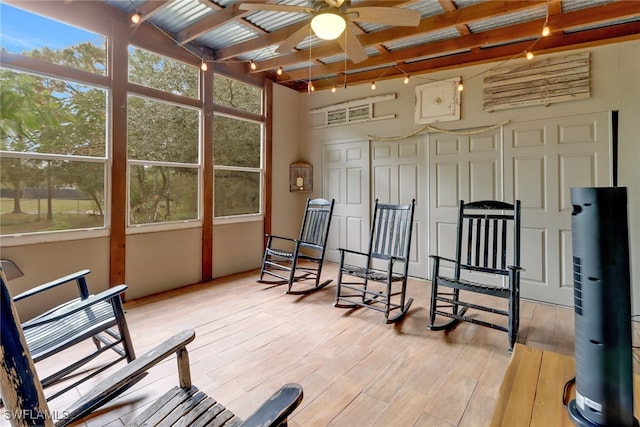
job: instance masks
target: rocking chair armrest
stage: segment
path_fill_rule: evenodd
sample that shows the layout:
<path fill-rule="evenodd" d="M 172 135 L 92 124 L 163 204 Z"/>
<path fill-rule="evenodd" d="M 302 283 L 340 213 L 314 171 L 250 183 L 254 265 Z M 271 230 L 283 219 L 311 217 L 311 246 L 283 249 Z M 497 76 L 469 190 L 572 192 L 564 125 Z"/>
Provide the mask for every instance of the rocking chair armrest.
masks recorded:
<path fill-rule="evenodd" d="M 517 271 L 525 271 L 527 270 L 520 266 L 509 265 L 506 267 L 510 270 Z"/>
<path fill-rule="evenodd" d="M 80 295 L 86 298 L 89 294 L 89 292 L 85 280 L 79 280 L 91 272 L 89 269 L 84 269 L 38 286 L 13 297 L 13 300 L 16 302 L 64 284 L 76 280 L 78 285 Z"/>
<path fill-rule="evenodd" d="M 457 262 L 453 259 L 437 255 L 429 255 L 429 257 L 434 259 L 436 258 L 454 263 Z"/>
<path fill-rule="evenodd" d="M 285 237 L 274 235 L 267 235 L 268 239 L 269 239 L 269 243 L 274 239 L 283 240 L 296 243 L 296 239 Z"/>
<path fill-rule="evenodd" d="M 67 416 L 61 425 L 67 425 L 83 417 L 97 408 L 116 397 L 133 382 L 139 380 L 141 375 L 157 364 L 173 354 L 185 349 L 186 345 L 192 342 L 196 336 L 194 330 L 185 330 L 175 335 L 134 360 L 111 375 L 92 389 L 69 407 L 66 412 Z"/>
<path fill-rule="evenodd" d="M 86 309 L 100 302 L 117 298 L 127 290 L 127 285 L 122 284 L 106 290 L 96 295 L 92 295 L 85 299 L 77 299 L 53 309 L 48 312 L 27 321 L 22 324 L 23 329 L 27 330 L 33 327 L 53 322 L 67 317 L 72 314 Z"/>
<path fill-rule="evenodd" d="M 290 383 L 283 386 L 266 401 L 251 415 L 240 425 L 244 427 L 254 427 L 279 426 L 286 422 L 287 418 L 296 408 L 302 400 L 303 396 L 303 392 L 302 387 L 298 384 Z"/>
<path fill-rule="evenodd" d="M 389 255 L 373 254 L 372 253 L 371 258 L 385 261 L 398 262 L 406 262 L 407 260 L 404 256 Z"/>
<path fill-rule="evenodd" d="M 456 262 L 456 261 L 450 258 L 444 257 L 437 255 L 429 255 L 429 257 L 435 260 L 438 259 L 438 260 L 442 260 L 450 262 L 455 264 Z"/>
<path fill-rule="evenodd" d="M 341 255 L 343 255 L 346 253 L 347 253 L 364 256 L 369 256 L 369 254 L 362 252 L 344 248 L 338 248 L 339 252 L 340 250 Z"/>

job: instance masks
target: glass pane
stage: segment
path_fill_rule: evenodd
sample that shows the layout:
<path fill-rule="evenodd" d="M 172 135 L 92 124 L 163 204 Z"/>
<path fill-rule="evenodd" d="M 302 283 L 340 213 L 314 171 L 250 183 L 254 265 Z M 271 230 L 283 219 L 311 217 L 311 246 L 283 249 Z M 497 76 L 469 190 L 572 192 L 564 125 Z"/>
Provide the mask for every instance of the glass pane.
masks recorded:
<path fill-rule="evenodd" d="M 2 28 L 2 49 L 12 53 L 21 54 L 35 57 L 55 63 L 99 74 L 106 75 L 106 37 L 36 15 L 1 3 L 0 8 L 0 28 Z"/>
<path fill-rule="evenodd" d="M 133 47 L 129 47 L 129 81 L 134 83 L 180 95 L 188 96 L 194 98 L 198 98 L 198 93 L 199 69 L 181 62 Z"/>
<path fill-rule="evenodd" d="M 198 163 L 199 133 L 199 111 L 197 110 L 133 96 L 128 97 L 128 154 L 131 159 L 188 163 Z"/>
<path fill-rule="evenodd" d="M 260 172 L 253 172 L 216 170 L 214 178 L 215 187 L 214 212 L 214 217 L 222 217 L 236 215 L 260 213 Z"/>
<path fill-rule="evenodd" d="M 106 157 L 106 119 L 107 97 L 106 91 L 81 84 L 20 73 L 2 69 L 0 73 L 0 149 L 9 151 Z"/>
<path fill-rule="evenodd" d="M 214 115 L 214 164 L 220 165 L 259 168 L 261 165 L 260 161 L 261 149 L 261 132 L 262 124 L 218 115 Z"/>
<path fill-rule="evenodd" d="M 215 73 L 214 78 L 214 102 L 218 104 L 239 109 L 245 111 L 258 114 L 262 114 L 262 91 L 260 88 L 235 80 L 226 77 Z"/>
<path fill-rule="evenodd" d="M 198 218 L 198 168 L 180 168 L 133 165 L 130 169 L 130 225 L 141 224 L 188 220 Z"/>
<path fill-rule="evenodd" d="M 0 161 L 0 229 L 3 235 L 11 234 L 104 227 L 105 164 L 101 163 L 94 163 L 70 161 L 44 161 L 2 157 Z"/>

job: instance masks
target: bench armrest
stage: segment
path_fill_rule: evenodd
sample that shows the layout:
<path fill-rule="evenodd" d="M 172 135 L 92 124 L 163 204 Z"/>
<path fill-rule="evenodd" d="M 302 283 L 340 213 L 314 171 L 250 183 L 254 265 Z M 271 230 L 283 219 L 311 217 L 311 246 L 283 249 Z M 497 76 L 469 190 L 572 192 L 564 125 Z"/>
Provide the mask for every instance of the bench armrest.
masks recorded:
<path fill-rule="evenodd" d="M 125 285 L 119 285 L 102 292 L 96 295 L 92 295 L 86 299 L 77 299 L 71 302 L 62 305 L 40 316 L 34 318 L 23 323 L 22 326 L 23 330 L 27 330 L 33 327 L 53 322 L 67 317 L 72 314 L 86 309 L 100 302 L 117 298 L 126 291 L 128 287 Z"/>
<path fill-rule="evenodd" d="M 117 371 L 80 398 L 67 409 L 67 416 L 58 426 L 63 426 L 71 424 L 116 397 L 124 390 L 141 378 L 147 370 L 173 354 L 182 351 L 186 351 L 186 345 L 194 340 L 196 333 L 192 330 L 186 330 L 175 335 L 131 362 Z"/>
<path fill-rule="evenodd" d="M 88 297 L 89 293 L 85 278 L 91 271 L 87 269 L 84 269 L 71 274 L 46 283 L 19 294 L 12 298 L 16 302 L 64 284 L 76 280 L 79 290 L 79 294 L 83 299 Z"/>
<path fill-rule="evenodd" d="M 296 408 L 302 400 L 303 396 L 303 391 L 301 386 L 295 383 L 291 383 L 283 386 L 266 401 L 251 415 L 240 425 L 246 427 L 278 426 L 284 423 L 288 417 Z"/>

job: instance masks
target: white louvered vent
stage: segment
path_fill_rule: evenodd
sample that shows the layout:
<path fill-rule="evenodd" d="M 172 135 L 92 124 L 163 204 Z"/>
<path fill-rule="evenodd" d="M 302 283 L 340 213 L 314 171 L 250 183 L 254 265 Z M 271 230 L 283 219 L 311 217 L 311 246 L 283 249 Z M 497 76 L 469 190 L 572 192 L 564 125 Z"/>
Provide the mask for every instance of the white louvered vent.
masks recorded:
<path fill-rule="evenodd" d="M 395 118 L 395 114 L 390 114 L 379 116 L 374 116 L 374 104 L 380 102 L 395 99 L 397 94 L 391 93 L 383 95 L 353 100 L 331 105 L 324 107 L 310 110 L 309 114 L 312 116 L 320 116 L 319 123 L 312 123 L 309 127 L 314 128 L 333 126 Z"/>

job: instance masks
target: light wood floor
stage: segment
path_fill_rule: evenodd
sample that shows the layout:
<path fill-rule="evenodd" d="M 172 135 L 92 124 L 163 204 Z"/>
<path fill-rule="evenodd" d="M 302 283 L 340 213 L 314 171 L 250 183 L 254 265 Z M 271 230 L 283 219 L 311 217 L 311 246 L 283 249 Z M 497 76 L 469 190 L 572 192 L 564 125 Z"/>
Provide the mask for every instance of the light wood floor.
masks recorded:
<path fill-rule="evenodd" d="M 288 382 L 299 382 L 304 388 L 304 400 L 290 419 L 290 426 L 488 426 L 499 392 L 499 388 L 510 356 L 506 333 L 464 323 L 450 333 L 427 331 L 429 281 L 411 280 L 407 293 L 415 300 L 406 318 L 397 324 L 383 324 L 382 313 L 368 309 L 348 310 L 333 307 L 335 281 L 325 289 L 307 296 L 284 295 L 283 288 L 256 283 L 257 271 L 208 282 L 126 303 L 128 323 L 138 355 L 174 333 L 189 328 L 196 330 L 196 340 L 189 346 L 193 383 L 241 417 L 246 417 L 279 386 Z M 519 342 L 573 355 L 573 310 L 522 300 Z M 178 382 L 175 361 L 170 360 L 155 367 L 141 383 L 84 421 L 86 426 L 120 426 L 156 397 Z M 60 410 L 77 397 L 75 391 L 50 402 L 51 410 Z M 329 263 L 323 277 L 335 277 L 336 266 Z M 79 388 L 79 393 L 91 386 L 91 382 Z M 40 362 L 38 369 L 46 370 L 46 362 Z"/>

